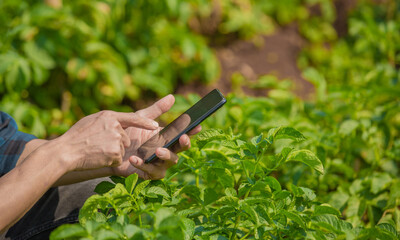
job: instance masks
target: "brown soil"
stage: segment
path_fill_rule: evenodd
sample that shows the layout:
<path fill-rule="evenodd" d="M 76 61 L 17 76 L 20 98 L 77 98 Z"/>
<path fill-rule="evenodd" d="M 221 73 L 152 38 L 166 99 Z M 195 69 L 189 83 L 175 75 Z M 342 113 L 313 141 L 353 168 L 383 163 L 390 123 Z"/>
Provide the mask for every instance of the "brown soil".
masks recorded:
<path fill-rule="evenodd" d="M 294 80 L 294 92 L 301 97 L 307 98 L 307 96 L 313 92 L 313 86 L 302 78 L 301 71 L 297 68 L 296 61 L 298 54 L 305 42 L 299 34 L 296 25 L 294 24 L 277 30 L 273 35 L 261 37 L 261 46 L 257 46 L 251 42 L 240 40 L 235 41 L 225 46 L 215 48 L 216 54 L 221 64 L 221 76 L 219 80 L 212 84 L 207 86 L 203 86 L 197 83 L 189 84 L 178 87 L 177 93 L 183 94 L 189 92 L 196 92 L 203 95 L 214 88 L 218 88 L 222 92 L 226 94 L 231 92 L 231 75 L 234 73 L 241 73 L 247 80 L 256 80 L 260 75 L 271 74 L 275 74 L 279 79 L 288 78 Z M 266 95 L 266 91 L 255 90 L 244 88 L 244 91 L 248 94 L 258 96 Z"/>
<path fill-rule="evenodd" d="M 256 80 L 260 75 L 271 74 L 276 75 L 279 79 L 288 78 L 293 80 L 293 92 L 301 98 L 308 99 L 314 91 L 313 85 L 308 82 L 302 77 L 301 72 L 297 67 L 296 60 L 298 55 L 301 50 L 307 43 L 301 36 L 297 30 L 297 26 L 294 22 L 293 24 L 277 29 L 271 36 L 261 36 L 260 47 L 251 42 L 240 40 L 235 40 L 221 47 L 215 47 L 214 49 L 221 64 L 221 75 L 219 80 L 209 85 L 194 83 L 178 86 L 176 93 L 183 94 L 190 92 L 195 92 L 201 95 L 205 94 L 214 88 L 220 89 L 222 93 L 226 94 L 231 92 L 231 78 L 232 74 L 237 72 L 242 74 L 246 78 L 250 80 Z M 339 37 L 343 37 L 347 32 L 347 19 L 348 13 L 355 5 L 358 0 L 339 0 L 334 2 L 337 12 L 337 19 L 334 24 Z M 244 92 L 250 95 L 257 96 L 264 96 L 268 93 L 265 91 L 255 90 L 244 87 Z M 318 14 L 318 9 L 314 12 L 313 14 Z"/>

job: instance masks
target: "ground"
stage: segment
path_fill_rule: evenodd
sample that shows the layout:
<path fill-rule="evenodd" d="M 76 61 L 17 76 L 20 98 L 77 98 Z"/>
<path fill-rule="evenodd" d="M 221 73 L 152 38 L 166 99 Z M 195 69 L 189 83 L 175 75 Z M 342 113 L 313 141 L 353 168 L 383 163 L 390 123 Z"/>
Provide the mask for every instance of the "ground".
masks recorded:
<path fill-rule="evenodd" d="M 215 88 L 220 89 L 222 93 L 226 94 L 231 91 L 231 75 L 236 72 L 240 73 L 248 79 L 253 80 L 257 79 L 260 75 L 269 74 L 275 74 L 279 79 L 288 78 L 293 79 L 293 92 L 300 97 L 306 99 L 310 97 L 314 90 L 312 85 L 303 78 L 300 71 L 297 66 L 296 61 L 298 54 L 308 42 L 299 34 L 296 22 L 279 28 L 271 35 L 265 36 L 261 36 L 261 42 L 260 46 L 256 46 L 252 41 L 247 41 L 236 39 L 225 44 L 213 47 L 221 64 L 221 76 L 217 81 L 209 85 L 205 85 L 200 83 L 192 83 L 178 86 L 176 93 L 183 94 L 190 92 L 196 92 L 203 95 Z M 356 5 L 356 0 L 339 0 L 335 2 L 337 18 L 334 25 L 339 37 L 346 35 L 347 31 L 347 18 L 349 11 Z M 245 88 L 244 90 L 247 94 L 257 96 L 265 96 L 268 92 Z M 313 14 L 318 14 L 318 8 L 311 9 Z"/>

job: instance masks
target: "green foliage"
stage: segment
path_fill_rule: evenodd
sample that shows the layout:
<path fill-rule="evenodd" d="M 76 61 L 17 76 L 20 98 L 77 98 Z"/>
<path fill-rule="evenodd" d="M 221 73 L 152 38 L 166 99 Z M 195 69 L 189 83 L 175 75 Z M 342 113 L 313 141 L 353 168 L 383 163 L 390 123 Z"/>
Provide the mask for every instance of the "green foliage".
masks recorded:
<path fill-rule="evenodd" d="M 62 133 L 81 116 L 104 108 L 131 111 L 120 104 L 140 99 L 148 95 L 161 96 L 173 91 L 178 84 L 193 81 L 210 82 L 218 76 L 219 66 L 207 42 L 219 43 L 234 36 L 257 39 L 258 34 L 270 33 L 278 26 L 296 22 L 302 35 L 309 41 L 297 60 L 304 78 L 315 86 L 315 95 L 311 101 L 300 100 L 292 94 L 290 82 L 267 74 L 254 83 L 237 74 L 231 78 L 234 92 L 227 97 L 227 104 L 203 124 L 204 131 L 196 137 L 196 142 L 190 150 L 181 154 L 178 164 L 160 181 L 142 181 L 135 174 L 126 178 L 112 177 L 112 182 L 102 182 L 94 189 L 98 194 L 88 199 L 80 213 L 80 224 L 62 225 L 52 233 L 51 239 L 351 239 L 398 239 L 400 228 L 400 101 L 400 6 L 397 1 L 389 0 L 384 4 L 360 0 L 348 19 L 349 33 L 339 40 L 332 25 L 336 17 L 332 0 L 300 0 L 266 1 L 257 0 L 93 1 L 62 2 L 62 9 L 44 2 L 7 0 L 0 3 L 0 108 L 13 115 L 22 129 L 38 136 Z M 172 119 L 199 99 L 196 94 L 185 98 L 178 96 L 176 105 L 168 118 Z M 268 89 L 268 97 L 248 97 L 240 89 L 241 85 L 257 89 Z"/>
<path fill-rule="evenodd" d="M 285 165 L 285 161 L 290 161 L 291 154 L 295 155 L 296 161 L 308 163 L 311 155 L 321 168 L 321 162 L 308 150 L 293 150 L 288 147 L 277 153 L 269 151 L 277 139 L 297 139 L 302 134 L 290 127 L 274 129 L 267 134 L 262 134 L 247 141 L 232 133 L 213 130 L 205 131 L 198 136 L 197 146 L 188 151 L 171 173 L 172 175 L 163 181 L 139 181 L 136 173 L 125 179 L 124 185 L 116 181 L 113 188 L 106 192 L 102 190 L 111 183 L 102 183 L 96 188 L 101 194 L 90 197 L 80 211 L 80 225 L 65 225 L 52 232 L 51 239 L 93 238 L 122 239 L 215 239 L 234 239 L 252 236 L 257 239 L 284 237 L 295 238 L 312 234 L 327 235 L 320 228 L 321 222 L 335 230 L 339 226 L 347 226 L 338 219 L 338 212 L 327 205 L 321 205 L 314 201 L 316 196 L 311 189 L 291 185 L 291 191 L 283 189 L 278 181 L 269 174 Z M 185 181 L 181 176 L 192 176 L 196 181 Z M 327 223 L 326 219 L 332 222 Z"/>
<path fill-rule="evenodd" d="M 167 0 L 159 1 L 129 0 L 107 1 L 94 0 L 88 1 L 67 1 L 57 0 L 39 1 L 3 0 L 0 4 L 0 108 L 14 117 L 22 130 L 42 137 L 60 135 L 81 117 L 103 109 L 109 109 L 121 111 L 132 111 L 131 103 L 137 100 L 163 96 L 174 91 L 179 84 L 196 81 L 208 84 L 219 76 L 219 64 L 215 55 L 207 44 L 208 40 L 221 38 L 223 42 L 233 34 L 243 38 L 252 38 L 262 34 L 271 33 L 277 24 L 287 24 L 296 20 L 303 22 L 318 35 L 320 26 L 306 24 L 310 15 L 308 6 L 319 4 L 323 7 L 320 22 L 327 23 L 333 21 L 332 13 L 333 7 L 330 0 L 288 0 L 284 1 L 228 0 Z M 312 37 L 324 41 L 325 37 Z M 203 32 L 207 37 L 198 34 Z M 202 30 L 211 28 L 208 32 Z"/>
<path fill-rule="evenodd" d="M 50 1 L 44 3 L 40 1 L 6 1 L 0 2 L 1 21 L 0 26 L 0 81 L 1 107 L 16 118 L 23 130 L 43 136 L 47 134 L 60 134 L 78 118 L 102 109 L 132 110 L 128 107 L 118 107 L 123 100 L 137 100 L 152 92 L 160 96 L 171 93 L 179 81 L 186 82 L 197 80 L 208 82 L 216 79 L 219 70 L 216 58 L 204 39 L 192 32 L 186 23 L 193 14 L 194 6 L 198 1 L 164 1 L 160 2 L 142 1 L 54 1 L 63 5 L 59 7 L 53 6 Z M 37 115 L 50 117 L 39 117 L 38 120 L 44 131 L 36 132 L 36 126 L 29 119 Z M 19 116 L 18 111 L 24 111 L 23 116 Z M 23 108 L 34 108 L 29 112 Z"/>

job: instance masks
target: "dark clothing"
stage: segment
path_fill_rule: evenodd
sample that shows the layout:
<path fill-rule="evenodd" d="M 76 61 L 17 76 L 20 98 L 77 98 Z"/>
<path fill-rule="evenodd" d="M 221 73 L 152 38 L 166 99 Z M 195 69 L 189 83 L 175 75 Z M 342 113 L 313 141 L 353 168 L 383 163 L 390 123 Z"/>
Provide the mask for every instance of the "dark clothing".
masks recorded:
<path fill-rule="evenodd" d="M 48 239 L 51 232 L 60 225 L 68 223 L 74 223 L 78 222 L 78 216 L 80 208 L 82 207 L 87 198 L 94 194 L 93 190 L 98 183 L 109 180 L 109 178 L 100 178 L 79 183 L 49 189 L 45 194 L 24 217 L 17 222 L 14 226 L 10 228 L 6 234 L 0 235 L 0 240 L 43 240 Z"/>
<path fill-rule="evenodd" d="M 48 239 L 52 230 L 61 225 L 67 223 L 73 223 L 78 221 L 79 210 L 87 198 L 94 194 L 93 190 L 98 183 L 109 178 L 102 178 L 75 184 L 53 188 L 49 189 L 41 199 L 13 226 L 4 234 L 0 234 L 0 240 L 8 239 L 23 240 L 28 239 L 32 240 L 39 239 Z M 27 142 L 35 138 L 33 135 L 19 132 L 15 120 L 9 115 L 0 111 L 0 177 L 4 175 L 15 167 L 16 163 L 20 156 Z"/>
<path fill-rule="evenodd" d="M 15 167 L 18 159 L 24 148 L 26 143 L 36 138 L 35 136 L 25 133 L 19 131 L 16 123 L 13 118 L 9 115 L 5 113 L 0 111 L 0 177 L 4 175 L 8 172 Z"/>

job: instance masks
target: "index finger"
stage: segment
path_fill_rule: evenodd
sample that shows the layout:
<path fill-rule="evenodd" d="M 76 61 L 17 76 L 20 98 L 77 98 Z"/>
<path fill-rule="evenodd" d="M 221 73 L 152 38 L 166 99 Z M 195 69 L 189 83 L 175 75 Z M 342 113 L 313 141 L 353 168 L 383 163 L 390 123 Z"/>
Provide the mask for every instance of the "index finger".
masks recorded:
<path fill-rule="evenodd" d="M 171 108 L 175 101 L 175 99 L 173 95 L 169 94 L 161 99 L 150 106 L 144 109 L 137 111 L 136 113 L 141 116 L 144 117 L 152 119 L 154 119 L 158 117 L 169 110 Z"/>
<path fill-rule="evenodd" d="M 113 115 L 116 119 L 121 125 L 123 129 L 130 127 L 137 127 L 146 129 L 150 130 L 154 130 L 158 128 L 159 124 L 155 121 L 151 119 L 140 116 L 139 114 L 133 113 L 113 112 Z"/>

